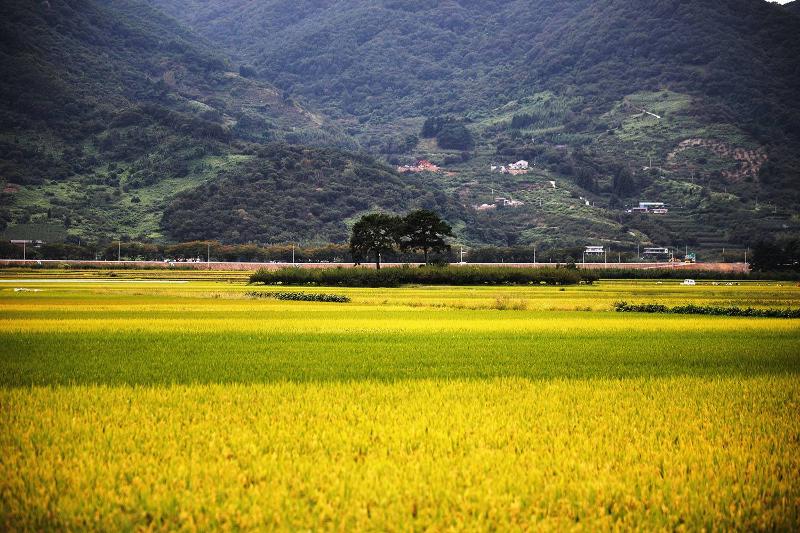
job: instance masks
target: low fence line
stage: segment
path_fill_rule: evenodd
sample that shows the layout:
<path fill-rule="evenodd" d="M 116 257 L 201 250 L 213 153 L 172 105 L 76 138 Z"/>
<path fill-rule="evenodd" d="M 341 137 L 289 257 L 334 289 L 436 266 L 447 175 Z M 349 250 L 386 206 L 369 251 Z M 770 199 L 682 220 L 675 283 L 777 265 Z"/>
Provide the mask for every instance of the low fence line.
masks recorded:
<path fill-rule="evenodd" d="M 133 268 L 139 267 L 145 268 L 182 269 L 222 271 L 246 271 L 262 269 L 275 270 L 288 267 L 311 268 L 352 268 L 356 266 L 352 263 L 325 263 L 255 262 L 175 262 L 153 261 L 97 261 L 75 260 L 36 260 L 0 259 L 0 267 L 29 267 L 67 265 L 71 267 L 110 268 L 118 267 Z M 578 269 L 628 269 L 632 270 L 665 269 L 738 273 L 748 273 L 751 269 L 749 263 L 623 263 L 610 262 L 606 263 L 575 263 Z M 502 266 L 512 268 L 544 268 L 569 265 L 567 263 L 462 263 L 471 266 Z M 418 266 L 422 263 L 382 263 L 382 266 L 393 267 L 406 265 Z M 359 266 L 365 268 L 375 268 L 374 263 L 365 263 Z M 452 263 L 455 267 L 460 263 Z"/>

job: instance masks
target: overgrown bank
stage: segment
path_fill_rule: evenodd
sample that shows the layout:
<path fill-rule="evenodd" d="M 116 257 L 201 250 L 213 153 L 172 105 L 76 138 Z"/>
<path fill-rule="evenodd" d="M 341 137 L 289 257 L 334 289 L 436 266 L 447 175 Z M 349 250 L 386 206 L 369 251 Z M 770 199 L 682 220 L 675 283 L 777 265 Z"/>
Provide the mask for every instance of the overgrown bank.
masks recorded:
<path fill-rule="evenodd" d="M 261 269 L 250 277 L 250 282 L 271 285 L 304 285 L 366 287 L 395 287 L 414 284 L 425 285 L 528 285 L 532 284 L 553 285 L 573 285 L 581 283 L 592 283 L 600 278 L 593 272 L 564 268 L 525 268 L 449 266 L 445 267 L 393 267 L 380 269 L 354 268 L 311 269 L 289 268 L 274 270 Z"/>
<path fill-rule="evenodd" d="M 670 307 L 660 304 L 629 304 L 625 302 L 617 302 L 614 307 L 617 312 L 661 314 L 677 314 L 723 316 L 740 317 L 777 318 L 800 318 L 800 309 L 757 309 L 750 307 L 745 308 L 733 306 L 718 306 L 689 304 L 681 306 Z"/>
<path fill-rule="evenodd" d="M 754 281 L 758 280 L 791 281 L 800 280 L 800 272 L 792 270 L 759 272 L 737 272 L 718 270 L 706 270 L 699 268 L 688 269 L 682 268 L 659 268 L 643 269 L 615 268 L 613 269 L 596 269 L 592 271 L 599 279 L 620 280 L 679 280 L 688 279 L 718 281 Z"/>
<path fill-rule="evenodd" d="M 292 292 L 266 292 L 250 291 L 245 294 L 250 298 L 273 299 L 283 301 L 321 302 L 324 303 L 348 303 L 352 300 L 347 295 L 328 294 L 322 293 L 318 294 L 314 293 Z"/>

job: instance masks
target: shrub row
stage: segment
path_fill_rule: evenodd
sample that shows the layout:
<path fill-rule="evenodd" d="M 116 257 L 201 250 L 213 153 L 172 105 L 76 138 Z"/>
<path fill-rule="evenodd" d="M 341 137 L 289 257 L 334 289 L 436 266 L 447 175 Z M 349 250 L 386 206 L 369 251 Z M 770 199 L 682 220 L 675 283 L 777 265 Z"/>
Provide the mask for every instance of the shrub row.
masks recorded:
<path fill-rule="evenodd" d="M 251 276 L 250 282 L 271 285 L 308 285 L 362 287 L 394 287 L 411 284 L 434 285 L 527 285 L 535 284 L 552 285 L 573 285 L 582 282 L 590 283 L 599 279 L 591 272 L 580 272 L 574 269 L 558 268 L 524 268 L 449 266 L 447 267 L 395 267 L 379 269 L 355 268 L 313 269 L 289 268 L 277 270 L 259 270 Z"/>
<path fill-rule="evenodd" d="M 610 269 L 596 269 L 592 271 L 601 279 L 680 279 L 717 280 L 737 281 L 756 280 L 795 281 L 800 279 L 800 273 L 794 272 L 753 272 L 749 273 L 713 271 L 709 270 L 672 268 L 642 269 L 608 268 Z"/>
<path fill-rule="evenodd" d="M 659 304 L 629 304 L 626 302 L 616 302 L 615 307 L 617 312 L 659 313 L 678 314 L 708 315 L 742 317 L 785 318 L 800 318 L 800 309 L 756 309 L 751 307 L 745 308 L 736 307 L 702 306 L 691 304 L 683 306 L 669 307 Z"/>
<path fill-rule="evenodd" d="M 289 292 L 262 292 L 252 291 L 245 294 L 254 298 L 271 298 L 284 301 L 303 301 L 314 302 L 337 303 L 347 303 L 351 302 L 350 297 L 343 295 L 319 293 L 317 294 L 311 293 Z"/>

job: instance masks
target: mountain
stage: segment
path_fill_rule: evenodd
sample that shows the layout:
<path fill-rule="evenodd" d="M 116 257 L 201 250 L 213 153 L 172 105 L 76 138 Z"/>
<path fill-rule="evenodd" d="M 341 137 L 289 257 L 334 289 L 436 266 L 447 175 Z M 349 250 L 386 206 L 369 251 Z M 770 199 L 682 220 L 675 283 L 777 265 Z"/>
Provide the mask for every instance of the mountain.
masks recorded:
<path fill-rule="evenodd" d="M 326 124 L 325 120 L 287 99 L 273 85 L 246 77 L 210 44 L 175 21 L 143 3 L 124 0 L 10 0 L 0 5 L 0 144 L 0 180 L 2 184 L 0 224 L 14 224 L 18 237 L 28 232 L 34 237 L 54 226 L 84 239 L 126 234 L 148 238 L 160 238 L 160 221 L 168 197 L 212 178 L 219 168 L 234 168 L 247 157 L 243 152 L 249 143 L 284 140 L 312 144 L 354 146 L 348 138 Z"/>
<path fill-rule="evenodd" d="M 800 97 L 800 17 L 787 16 L 787 8 L 758 0 L 637 2 L 633 0 L 479 0 L 45 0 L 10 0 L 0 6 L 0 135 L 0 225 L 15 236 L 39 232 L 94 239 L 119 235 L 160 240 L 214 237 L 229 241 L 345 240 L 348 221 L 373 209 L 401 212 L 415 206 L 433 207 L 447 216 L 463 244 L 566 246 L 601 243 L 631 250 L 638 245 L 689 246 L 712 258 L 726 248 L 744 248 L 767 236 L 786 238 L 800 236 Z M 434 163 L 433 172 L 399 174 L 391 166 L 412 165 L 423 159 Z M 668 213 L 631 212 L 641 201 L 664 202 Z M 529 170 L 498 171 L 520 159 L 529 162 Z"/>
<path fill-rule="evenodd" d="M 641 241 L 676 245 L 682 243 L 708 250 L 744 246 L 766 234 L 795 235 L 798 230 L 800 123 L 800 21 L 786 15 L 783 7 L 758 0 L 637 2 L 633 0 L 520 1 L 286 0 L 150 0 L 290 94 L 334 118 L 366 148 L 397 163 L 426 158 L 445 166 L 451 175 L 438 177 L 438 182 L 467 209 L 490 201 L 492 188 L 526 204 L 513 211 L 477 213 L 480 233 L 503 245 L 509 239 L 526 243 L 604 240 L 629 246 Z M 476 141 L 466 152 L 449 149 L 434 139 L 413 143 L 426 120 L 439 116 L 464 124 Z M 537 163 L 525 178 L 489 174 L 489 168 L 520 158 Z M 668 203 L 671 212 L 662 218 L 625 213 L 645 200 Z M 563 196 L 542 192 L 554 180 Z"/>
<path fill-rule="evenodd" d="M 783 5 L 783 8 L 788 11 L 796 15 L 800 15 L 800 1 L 796 0 L 791 2 L 790 2 Z"/>
<path fill-rule="evenodd" d="M 584 104 L 604 109 L 631 92 L 664 88 L 710 97 L 745 115 L 742 124 L 760 120 L 767 129 L 777 119 L 785 129 L 795 125 L 800 103 L 790 102 L 800 79 L 797 72 L 799 45 L 794 37 L 800 25 L 784 17 L 779 7 L 755 0 L 733 0 L 721 3 L 674 0 L 650 4 L 628 0 L 550 2 L 543 0 L 424 1 L 392 0 L 268 0 L 255 3 L 247 0 L 152 0 L 205 36 L 228 47 L 281 88 L 322 104 L 331 115 L 346 113 L 363 119 L 380 120 L 434 114 L 486 111 L 543 90 L 581 95 Z"/>

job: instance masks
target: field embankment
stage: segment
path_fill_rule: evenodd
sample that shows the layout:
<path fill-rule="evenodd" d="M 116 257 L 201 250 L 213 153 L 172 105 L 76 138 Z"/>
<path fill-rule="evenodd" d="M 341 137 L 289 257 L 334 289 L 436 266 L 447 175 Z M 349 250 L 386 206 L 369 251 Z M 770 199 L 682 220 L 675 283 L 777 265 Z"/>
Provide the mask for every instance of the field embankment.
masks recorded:
<path fill-rule="evenodd" d="M 396 287 L 413 284 L 422 285 L 462 286 L 477 285 L 573 285 L 583 282 L 595 282 L 598 278 L 590 273 L 580 272 L 576 269 L 560 268 L 516 268 L 460 265 L 441 267 L 386 267 L 379 269 L 345 269 L 341 268 L 313 269 L 286 268 L 277 270 L 260 270 L 251 275 L 250 282 L 271 285 L 307 285 L 330 286 L 372 287 Z"/>

